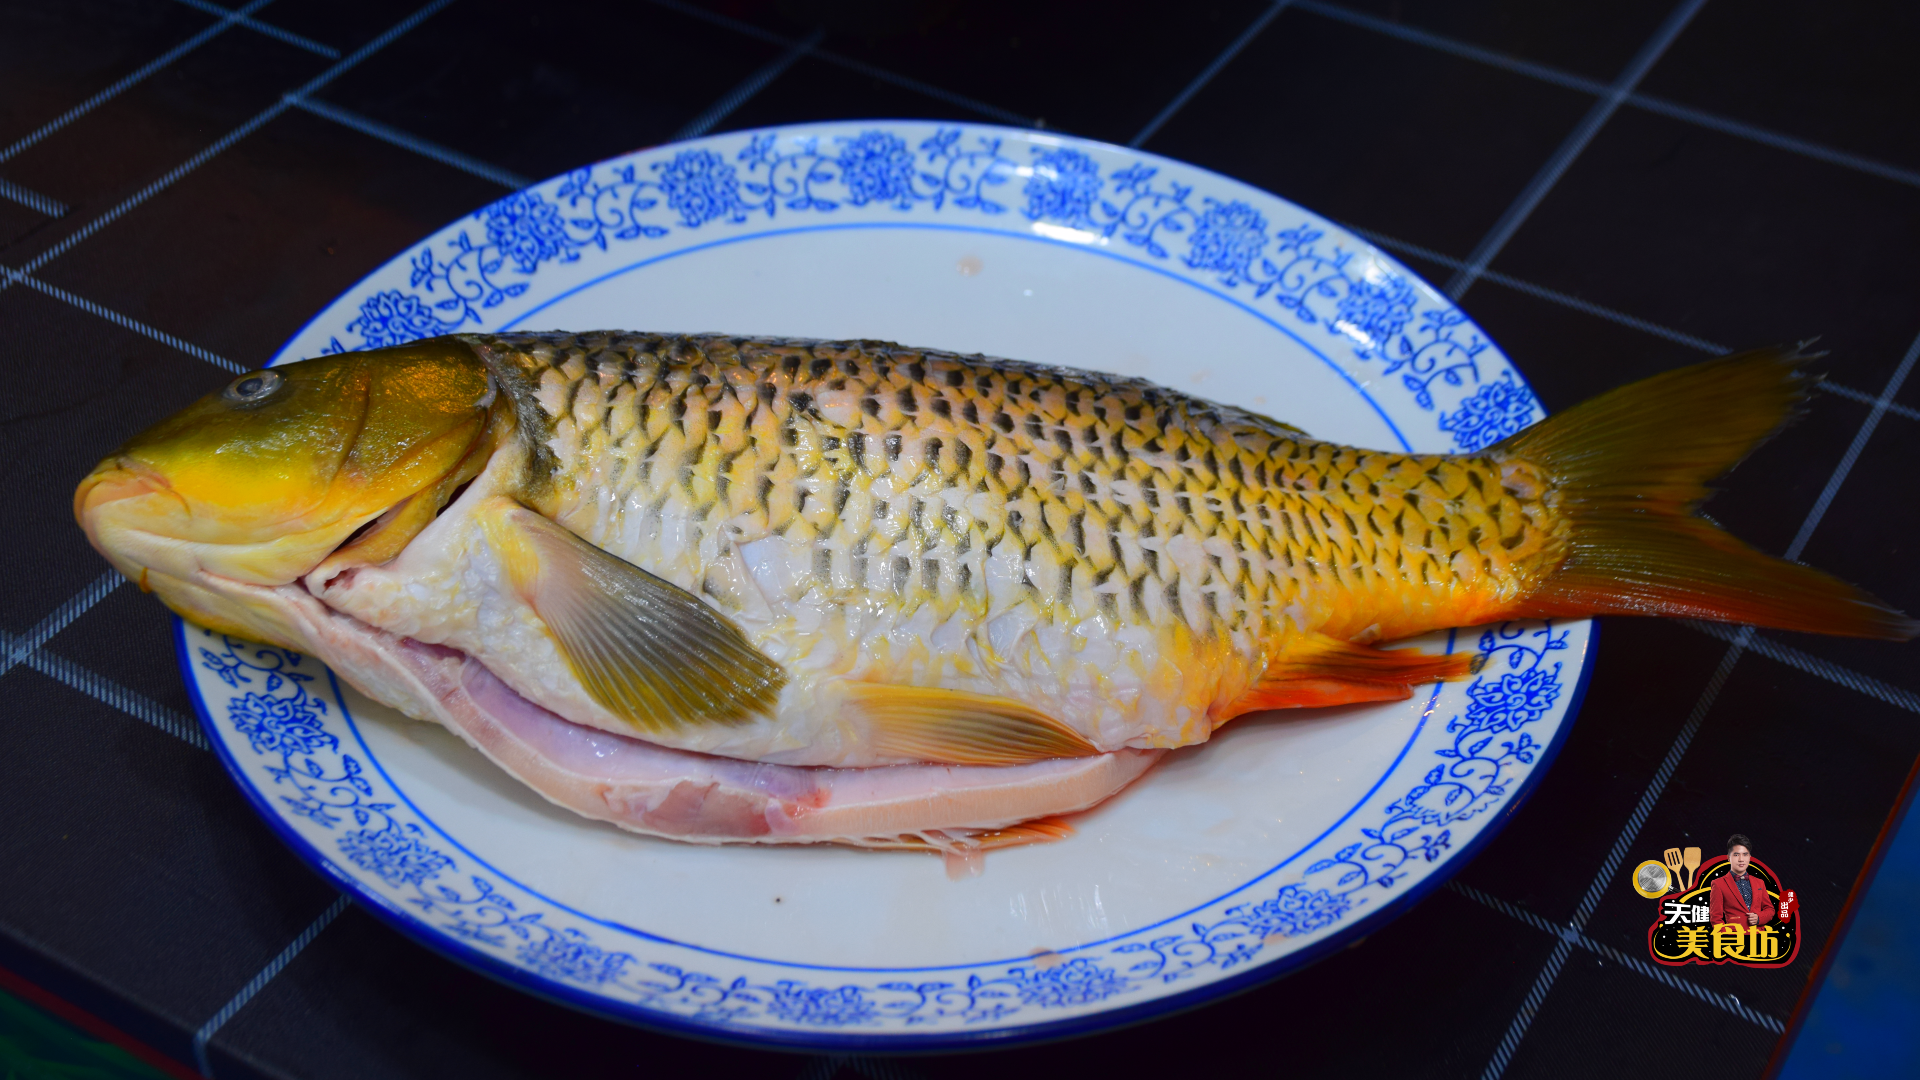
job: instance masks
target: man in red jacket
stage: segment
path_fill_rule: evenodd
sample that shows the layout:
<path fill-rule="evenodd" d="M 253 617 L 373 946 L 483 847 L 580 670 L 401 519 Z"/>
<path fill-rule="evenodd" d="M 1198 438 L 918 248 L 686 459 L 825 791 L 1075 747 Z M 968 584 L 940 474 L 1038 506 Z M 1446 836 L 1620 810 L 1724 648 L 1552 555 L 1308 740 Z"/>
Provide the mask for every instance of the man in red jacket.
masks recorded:
<path fill-rule="evenodd" d="M 1743 834 L 1735 834 L 1728 839 L 1728 860 L 1730 872 L 1714 880 L 1710 889 L 1711 924 L 1734 923 L 1747 926 L 1765 925 L 1774 917 L 1775 907 L 1762 880 L 1747 873 L 1751 859 L 1750 842 Z"/>

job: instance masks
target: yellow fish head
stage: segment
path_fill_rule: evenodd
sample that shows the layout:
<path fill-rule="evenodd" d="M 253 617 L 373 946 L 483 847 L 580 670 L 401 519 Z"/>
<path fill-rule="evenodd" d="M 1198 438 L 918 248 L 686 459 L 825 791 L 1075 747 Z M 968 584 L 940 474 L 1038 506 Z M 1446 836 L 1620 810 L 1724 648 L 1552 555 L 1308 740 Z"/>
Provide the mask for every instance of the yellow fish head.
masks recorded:
<path fill-rule="evenodd" d="M 363 554 L 356 562 L 383 562 L 428 523 L 456 488 L 481 470 L 492 447 L 490 418 L 497 394 L 486 368 L 465 343 L 444 337 L 386 349 L 329 356 L 243 374 L 224 387 L 128 441 L 84 478 L 75 494 L 75 514 L 92 543 L 114 566 L 181 615 L 215 629 L 288 642 L 265 612 L 255 612 L 242 597 L 255 590 L 221 588 L 223 581 L 275 587 L 301 578 L 344 547 Z"/>

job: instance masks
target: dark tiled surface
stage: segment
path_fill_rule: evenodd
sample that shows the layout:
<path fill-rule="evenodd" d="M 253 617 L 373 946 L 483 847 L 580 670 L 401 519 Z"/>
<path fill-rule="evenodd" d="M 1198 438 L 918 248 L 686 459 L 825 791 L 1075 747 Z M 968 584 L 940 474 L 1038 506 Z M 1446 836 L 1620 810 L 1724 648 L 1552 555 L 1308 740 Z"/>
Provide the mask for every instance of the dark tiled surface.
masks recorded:
<path fill-rule="evenodd" d="M 1436 33 L 1478 47 L 1553 66 L 1603 82 L 1611 82 L 1630 61 L 1673 8 L 1655 0 L 1609 5 L 1555 4 L 1448 3 L 1443 0 L 1362 0 L 1342 5 L 1345 9 L 1362 12 L 1405 27 Z"/>
<path fill-rule="evenodd" d="M 1920 87 L 1900 74 L 1920 29 L 1920 12 L 1910 6 L 1852 2 L 1806 6 L 1768 0 L 1760 3 L 1706 6 L 1692 28 L 1642 86 L 1646 92 L 1911 169 L 1920 168 L 1920 147 L 1906 135 L 1920 125 Z M 1844 49 L 1807 48 L 1810 41 L 1847 42 Z"/>
<path fill-rule="evenodd" d="M 1592 103 L 1583 95 L 1297 11 L 1286 11 L 1151 141 L 1146 148 L 1216 170 L 1271 190 L 1323 214 L 1457 256 L 1468 254 Z"/>
<path fill-rule="evenodd" d="M 1763 1061 L 1772 1048 L 1773 1036 L 1755 1026 L 1726 1024 L 1712 1008 L 1618 966 L 1599 962 L 1589 955 L 1576 952 L 1559 978 L 1563 981 L 1545 1004 L 1530 1037 L 1504 1075 L 1525 1080 L 1543 1080 L 1570 1075 L 1601 1077 L 1645 1068 L 1650 1049 L 1657 1046 L 1659 1067 L 1685 1075 L 1710 1075 L 1737 1071 L 1732 1063 Z M 1605 1011 L 1582 1006 L 1592 1001 L 1607 1001 Z"/>
<path fill-rule="evenodd" d="M 1920 265 L 1910 255 L 1920 247 L 1920 190 L 1657 116 L 1624 109 L 1607 125 L 1493 266 L 1497 269 L 1736 349 L 1820 336 L 1834 377 L 1862 389 L 1879 391 L 1913 339 L 1912 299 L 1920 289 Z"/>
<path fill-rule="evenodd" d="M 965 106 L 938 98 L 912 88 L 886 83 L 864 73 L 815 58 L 802 59 L 778 80 L 777 89 L 755 96 L 729 117 L 724 127 L 732 130 L 798 122 L 802 117 L 821 120 L 849 119 L 873 115 L 973 121 L 982 120 L 979 113 Z"/>
<path fill-rule="evenodd" d="M 7 455 L 8 520 L 43 533 L 44 541 L 14 547 L 14 569 L 0 595 L 0 615 L 8 632 L 24 631 L 101 573 L 104 565 L 88 547 L 51 531 L 71 529 L 73 485 L 113 446 L 218 385 L 223 374 L 207 364 L 29 290 L 17 286 L 0 293 L 0 356 L 15 371 L 60 374 L 18 380 L 0 400 L 0 445 Z"/>
<path fill-rule="evenodd" d="M 483 1 L 456 5 L 434 17 L 432 32 L 405 37 L 328 89 L 323 98 L 537 180 L 635 149 L 664 142 L 716 98 L 783 50 L 666 9 L 638 3 L 620 15 L 617 28 L 599 28 L 569 7 Z M 613 42 L 631 42 L 634 51 L 624 57 Z"/>
<path fill-rule="evenodd" d="M 1502 1075 L 1615 1075 L 1648 1062 L 1756 1076 L 1797 998 L 1920 741 L 1913 647 L 1765 634 L 1809 657 L 1810 673 L 1752 651 L 1739 659 L 1663 790 L 1649 790 L 1729 646 L 1686 625 L 1615 620 L 1605 626 L 1586 708 L 1551 771 L 1459 881 L 1556 924 L 1572 917 L 1638 803 L 1650 810 L 1584 931 L 1593 945 L 1641 958 L 1651 905 L 1625 888 L 1624 872 L 1661 849 L 1746 830 L 1807 903 L 1801 959 L 1782 972 L 1687 968 L 1678 977 L 1772 1019 L 1758 1024 L 1582 947 L 1572 949 Z M 316 99 L 500 169 L 536 178 L 667 138 L 812 31 L 824 38 L 718 128 L 869 116 L 986 119 L 999 111 L 1124 144 L 1266 10 L 1261 2 L 1165 7 L 735 0 L 713 5 L 456 2 L 324 88 Z M 1287 1066 L 1304 1075 L 1482 1076 L 1554 947 L 1555 938 L 1460 891 L 1441 890 L 1361 943 L 1289 978 L 1181 1016 L 1070 1043 L 977 1055 L 842 1064 L 710 1045 L 609 1024 L 528 997 L 450 963 L 350 907 L 221 1029 L 210 1046 L 218 1076 L 599 1076 L 652 1071 L 766 1075 L 1046 1075 L 1174 1062 L 1215 1071 Z M 1878 395 L 1920 333 L 1920 186 L 1628 107 L 1611 118 L 1499 255 L 1465 303 L 1555 410 L 1624 381 L 1699 359 L 1698 348 L 1528 291 L 1537 286 L 1691 337 L 1739 348 L 1821 333 L 1840 387 Z M 16 664 L 0 675 L 8 735 L 0 782 L 15 810 L 0 845 L 0 960 L 185 1061 L 195 1032 L 335 897 L 259 823 L 212 757 L 40 671 Z M 1458 259 L 1470 253 L 1595 99 L 1345 21 L 1312 4 L 1284 11 L 1146 144 L 1287 196 L 1324 214 Z M 292 108 L 46 263 L 39 278 L 241 364 L 260 363 L 331 297 L 435 228 L 500 196 L 500 184 Z M 103 566 L 70 524 L 71 485 L 109 446 L 223 381 L 219 368 L 18 284 L 0 290 L 0 358 L 16 376 L 0 403 L 12 557 L 0 600 L 0 631 L 25 632 L 101 575 Z M 1911 14 L 1879 7 L 1707 5 L 1647 75 L 1642 91 L 1906 169 L 1920 168 L 1910 133 L 1920 102 L 1902 63 L 1920 41 Z M 238 26 L 0 166 L 0 177 L 72 207 L 58 219 L 0 198 L 0 263 L 16 268 L 90 224 L 335 61 Z M 172 0 L 71 3 L 0 4 L 0 148 L 216 21 Z M 1674 10 L 1664 3 L 1527 5 L 1354 0 L 1352 10 L 1607 83 Z M 1912 478 L 1920 420 L 1887 411 L 1832 501 L 1803 556 L 1914 610 Z M 1871 405 L 1832 393 L 1727 479 L 1709 511 L 1764 550 L 1786 550 L 1869 414 Z M 37 663 L 112 681 L 173 715 L 190 712 L 160 608 L 122 586 L 51 639 Z M 256 17 L 347 54 L 415 9 L 374 1 L 275 0 Z M 1415 271 L 1444 283 L 1455 266 L 1411 257 Z M 1847 686 L 1864 674 L 1891 688 L 1873 696 Z M 1919 378 L 1896 401 L 1920 407 Z"/>
<path fill-rule="evenodd" d="M 1833 520 L 1813 536 L 1803 558 L 1811 564 L 1830 568 L 1841 577 L 1877 593 L 1910 612 L 1920 609 L 1920 581 L 1902 568 L 1920 557 L 1920 508 L 1913 504 L 1914 483 L 1909 470 L 1920 458 L 1920 423 L 1895 414 L 1882 418 L 1828 512 Z M 1912 691 L 1917 685 L 1915 656 L 1892 643 L 1836 641 L 1803 634 L 1770 634 L 1784 643 Z"/>
<path fill-rule="evenodd" d="M 15 668 L 0 685 L 10 704 L 9 739 L 35 752 L 3 756 L 0 778 L 21 818 L 0 837 L 0 864 L 9 868 L 0 892 L 6 924 L 20 938 L 153 1007 L 166 1020 L 190 1029 L 218 1008 L 330 902 L 334 894 L 253 816 L 219 764 L 209 755 L 28 669 Z M 75 783 L 82 776 L 109 778 L 109 783 Z"/>

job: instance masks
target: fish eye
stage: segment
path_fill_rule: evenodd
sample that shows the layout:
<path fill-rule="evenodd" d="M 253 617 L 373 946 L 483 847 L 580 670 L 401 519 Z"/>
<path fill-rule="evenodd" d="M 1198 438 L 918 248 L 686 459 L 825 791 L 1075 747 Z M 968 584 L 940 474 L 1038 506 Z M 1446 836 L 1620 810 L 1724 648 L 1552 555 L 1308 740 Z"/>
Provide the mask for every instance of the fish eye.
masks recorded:
<path fill-rule="evenodd" d="M 272 395 L 284 382 L 282 376 L 272 370 L 264 370 L 243 375 L 232 382 L 223 392 L 223 397 L 230 401 L 241 404 L 252 404 L 257 403 Z"/>

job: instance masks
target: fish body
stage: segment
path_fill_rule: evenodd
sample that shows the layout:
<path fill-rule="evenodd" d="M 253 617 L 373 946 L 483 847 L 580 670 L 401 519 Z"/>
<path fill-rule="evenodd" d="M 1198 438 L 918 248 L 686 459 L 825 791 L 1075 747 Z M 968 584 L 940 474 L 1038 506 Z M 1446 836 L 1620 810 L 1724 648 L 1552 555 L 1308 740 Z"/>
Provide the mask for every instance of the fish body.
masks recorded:
<path fill-rule="evenodd" d="M 1708 480 L 1778 426 L 1804 394 L 1799 355 L 1777 351 L 1719 360 L 1616 392 L 1475 455 L 1404 454 L 1328 444 L 1287 424 L 1127 378 L 872 342 L 609 333 L 457 336 L 250 375 L 104 462 L 75 495 L 79 520 L 107 556 L 191 618 L 318 653 L 374 697 L 455 729 L 558 803 L 638 830 L 701 839 L 836 839 L 887 845 L 906 835 L 947 841 L 1090 805 L 1138 776 L 1161 750 L 1204 742 L 1221 723 L 1255 709 L 1403 698 L 1417 683 L 1466 675 L 1465 659 L 1377 646 L 1428 631 L 1513 617 L 1611 612 L 1688 614 L 1877 636 L 1912 636 L 1914 623 L 1823 574 L 1759 555 L 1692 514 Z M 304 441 L 315 459 L 299 469 L 259 462 Z M 1720 399 L 1724 416 L 1700 421 L 1701 402 Z"/>
<path fill-rule="evenodd" d="M 1557 551 L 1542 483 L 1525 464 L 1360 450 L 1322 443 L 1278 422 L 1127 379 L 884 345 L 622 335 L 531 336 L 470 338 L 473 348 L 518 385 L 546 481 L 524 491 L 529 461 L 503 453 L 464 499 L 389 565 L 310 585 L 327 604 L 370 623 L 473 654 L 525 695 L 580 722 L 631 735 L 635 728 L 580 687 L 537 613 L 512 588 L 488 533 L 496 492 L 526 503 L 588 542 L 712 604 L 788 674 L 775 708 L 744 723 L 664 726 L 645 737 L 675 748 L 795 765 L 874 765 L 916 760 L 867 726 L 860 690 L 877 685 L 939 688 L 1019 701 L 1064 723 L 1098 750 L 1180 746 L 1206 740 L 1290 640 L 1305 635 L 1387 640 L 1498 616 Z"/>

